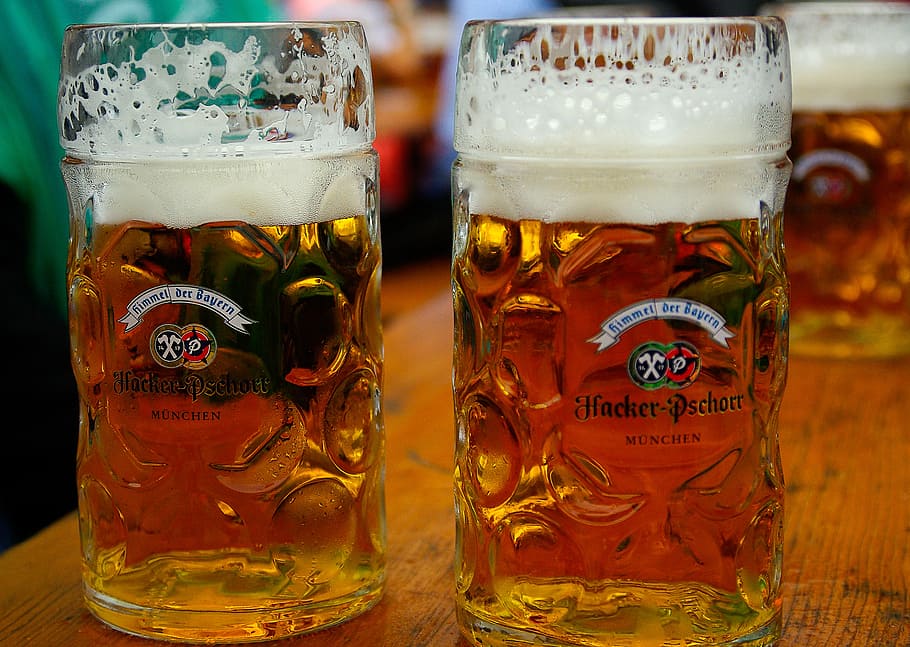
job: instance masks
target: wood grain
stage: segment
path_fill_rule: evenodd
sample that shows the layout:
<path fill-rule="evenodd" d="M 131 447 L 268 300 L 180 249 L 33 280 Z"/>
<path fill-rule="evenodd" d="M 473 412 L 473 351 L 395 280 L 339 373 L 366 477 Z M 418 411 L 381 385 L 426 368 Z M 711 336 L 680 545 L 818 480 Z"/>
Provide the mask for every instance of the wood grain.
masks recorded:
<path fill-rule="evenodd" d="M 784 591 L 784 632 L 778 647 L 906 647 L 910 640 L 910 362 L 843 362 L 791 358 L 789 379 L 781 416 L 781 441 L 787 486 Z M 385 276 L 383 293 L 386 359 L 384 397 L 387 455 L 388 588 L 382 600 L 372 611 L 341 626 L 310 635 L 261 644 L 299 647 L 368 645 L 372 647 L 466 647 L 455 626 L 452 597 L 454 524 L 451 473 L 454 443 L 451 377 L 452 316 L 447 263 L 436 262 L 423 266 L 400 269 Z M 150 641 L 121 634 L 95 621 L 82 607 L 79 579 L 79 546 L 76 519 L 72 514 L 0 556 L 0 646 L 149 647 Z"/>

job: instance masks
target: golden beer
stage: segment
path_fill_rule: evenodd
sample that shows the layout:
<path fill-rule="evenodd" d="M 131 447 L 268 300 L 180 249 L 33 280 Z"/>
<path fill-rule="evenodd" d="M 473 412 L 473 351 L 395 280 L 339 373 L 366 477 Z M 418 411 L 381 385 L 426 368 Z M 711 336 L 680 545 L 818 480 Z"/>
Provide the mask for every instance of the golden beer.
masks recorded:
<path fill-rule="evenodd" d="M 463 634 L 475 645 L 615 645 L 620 646 L 771 645 L 780 632 L 784 489 L 776 429 L 786 377 L 788 290 L 782 240 L 782 206 L 790 162 L 785 158 L 788 90 L 756 73 L 753 84 L 778 97 L 769 109 L 766 96 L 741 106 L 744 114 L 780 111 L 780 128 L 748 135 L 766 139 L 773 150 L 750 150 L 731 128 L 729 146 L 745 154 L 731 158 L 713 155 L 711 138 L 672 128 L 675 100 L 694 100 L 710 90 L 728 99 L 738 83 L 707 81 L 694 93 L 667 90 L 674 71 L 656 89 L 646 84 L 663 75 L 662 62 L 709 36 L 718 42 L 718 60 L 762 43 L 751 22 L 725 26 L 637 21 L 544 24 L 537 21 L 468 24 L 462 44 L 461 109 L 453 172 L 455 240 L 452 273 L 455 317 L 454 394 L 457 434 L 455 460 L 457 617 Z M 656 107 L 670 130 L 659 148 L 637 137 L 636 100 L 644 111 Z M 505 118 L 512 100 L 540 113 L 540 130 Z M 640 39 L 651 39 L 652 53 L 613 73 Z M 731 118 L 729 104 L 707 98 L 702 108 L 717 110 L 715 125 Z M 525 93 L 506 92 L 508 74 L 524 78 Z M 491 60 L 480 54 L 501 43 L 512 43 Z M 495 90 L 484 84 L 485 66 L 494 68 Z M 559 63 L 563 52 L 571 52 L 577 72 Z M 634 81 L 647 87 L 639 98 L 626 90 Z M 784 38 L 778 21 L 762 27 Z"/>
<path fill-rule="evenodd" d="M 793 58 L 793 117 L 791 157 L 794 167 L 786 205 L 788 220 L 785 238 L 790 257 L 789 270 L 793 285 L 792 300 L 791 344 L 794 354 L 824 357 L 892 357 L 910 354 L 910 156 L 910 39 L 910 7 L 905 3 L 814 2 L 810 3 L 768 5 L 762 10 L 782 16 L 788 26 Z"/>
<path fill-rule="evenodd" d="M 129 633 L 177 641 L 238 643 L 272 639 L 337 624 L 377 604 L 385 583 L 384 440 L 381 410 L 382 362 L 379 292 L 381 255 L 377 207 L 377 159 L 370 146 L 332 152 L 260 150 L 248 135 L 241 155 L 206 155 L 208 142 L 178 158 L 157 140 L 135 143 L 140 154 L 109 140 L 92 154 L 74 150 L 61 165 L 70 200 L 71 232 L 68 273 L 72 361 L 81 403 L 77 470 L 85 600 L 90 611 L 104 622 Z M 77 149 L 90 122 L 68 129 L 64 144 Z M 210 42 L 192 27 L 185 47 Z M 232 26 L 220 37 L 253 36 Z M 116 42 L 121 35 L 105 32 L 94 37 Z M 262 147 L 288 141 L 294 132 L 269 141 Z M 148 27 L 169 39 L 176 37 L 166 29 Z"/>

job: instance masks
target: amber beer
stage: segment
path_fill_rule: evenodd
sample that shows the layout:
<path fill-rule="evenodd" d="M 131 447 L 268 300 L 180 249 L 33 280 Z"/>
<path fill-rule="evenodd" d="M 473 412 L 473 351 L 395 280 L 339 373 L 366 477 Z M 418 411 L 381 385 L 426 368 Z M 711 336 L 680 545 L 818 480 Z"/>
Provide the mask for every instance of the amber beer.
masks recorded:
<path fill-rule="evenodd" d="M 780 634 L 784 488 L 776 428 L 786 376 L 788 289 L 782 242 L 782 204 L 790 165 L 785 155 L 790 108 L 785 35 L 779 22 L 636 21 L 569 23 L 518 21 L 469 24 L 465 29 L 456 116 L 454 291 L 455 324 L 454 389 L 457 432 L 455 463 L 457 616 L 462 632 L 474 645 L 770 645 Z M 697 70 L 740 62 L 744 76 L 706 74 L 693 87 L 686 71 L 694 46 L 710 41 L 717 50 L 694 52 Z M 758 113 L 769 117 L 767 130 L 738 129 Z M 657 121 L 641 125 L 649 116 L 663 124 L 659 145 L 647 139 Z M 641 37 L 651 53 L 629 61 Z M 506 120 L 521 105 L 523 121 Z M 714 156 L 723 147 L 742 155 Z M 702 115 L 680 106 L 699 104 Z"/>
<path fill-rule="evenodd" d="M 910 238 L 910 168 L 905 151 L 910 150 L 910 107 L 888 110 L 863 109 L 846 112 L 794 110 L 792 155 L 795 167 L 787 208 L 789 226 L 786 239 L 792 261 L 789 268 L 793 283 L 792 352 L 821 357 L 892 357 L 910 354 L 910 256 L 907 242 Z"/>
<path fill-rule="evenodd" d="M 770 4 L 762 9 L 782 16 L 787 24 L 793 52 L 793 120 L 791 157 L 795 166 L 787 198 L 788 225 L 786 235 L 793 289 L 792 296 L 791 347 L 795 354 L 823 357 L 896 357 L 910 353 L 910 159 L 910 39 L 910 4 L 894 2 L 848 3 L 815 2 Z"/>
<path fill-rule="evenodd" d="M 209 138 L 197 146 L 177 137 L 194 131 L 192 124 L 179 129 L 154 110 L 143 118 L 163 120 L 150 139 L 122 143 L 116 118 L 106 124 L 102 110 L 77 125 L 79 109 L 62 111 L 65 157 L 61 170 L 69 193 L 72 230 L 68 269 L 72 361 L 81 401 L 78 481 L 84 593 L 88 609 L 104 622 L 129 633 L 176 641 L 237 643 L 277 638 L 336 624 L 372 608 L 383 592 L 385 572 L 381 334 L 379 313 L 380 243 L 376 206 L 377 159 L 369 144 L 335 150 L 317 137 L 292 149 L 279 149 L 301 134 L 290 128 L 277 138 L 272 130 L 290 122 L 270 111 L 265 133 L 244 133 L 242 154 L 208 154 Z M 157 61 L 159 39 L 219 54 L 227 63 L 217 74 L 227 76 L 233 64 L 268 67 L 268 56 L 245 58 L 225 44 L 258 39 L 265 52 L 275 36 L 282 42 L 294 28 L 275 26 L 101 28 L 94 34 L 68 32 L 68 38 L 133 45 L 129 66 L 142 68 L 144 37 L 153 36 L 144 58 Z M 311 27 L 311 35 L 361 42 L 359 26 L 348 24 Z M 103 81 L 93 87 L 113 104 L 144 92 L 141 83 L 105 87 Z M 89 85 L 76 75 L 62 84 L 75 89 L 74 104 Z M 116 76 L 103 66 L 79 68 L 83 77 Z M 160 106 L 161 85 L 146 89 Z M 92 132 L 94 150 L 79 148 Z M 175 142 L 160 139 L 169 126 Z M 339 52 L 352 58 L 358 48 Z"/>

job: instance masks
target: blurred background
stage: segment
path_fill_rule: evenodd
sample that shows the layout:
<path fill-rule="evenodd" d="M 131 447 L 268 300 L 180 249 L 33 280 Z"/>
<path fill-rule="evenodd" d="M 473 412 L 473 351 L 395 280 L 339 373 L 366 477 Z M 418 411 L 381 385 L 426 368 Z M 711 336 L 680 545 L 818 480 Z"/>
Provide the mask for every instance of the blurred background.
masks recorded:
<path fill-rule="evenodd" d="M 68 24 L 115 22 L 221 22 L 299 19 L 353 19 L 363 22 L 373 58 L 377 137 L 375 146 L 380 155 L 382 236 L 387 270 L 450 254 L 450 216 L 451 114 L 455 56 L 463 23 L 470 19 L 510 17 L 557 12 L 626 13 L 691 16 L 747 15 L 756 13 L 759 3 L 735 0 L 633 3 L 585 2 L 578 0 L 28 0 L 0 0 L 0 24 L 4 24 L 4 40 L 0 48 L 0 187 L 6 218 L 0 267 L 6 302 L 3 331 L 8 357 L 3 399 L 8 420 L 0 450 L 0 551 L 23 540 L 76 507 L 75 461 L 78 417 L 77 397 L 70 369 L 64 286 L 68 230 L 67 206 L 59 166 L 62 152 L 57 139 L 55 112 L 60 49 L 64 29 Z"/>

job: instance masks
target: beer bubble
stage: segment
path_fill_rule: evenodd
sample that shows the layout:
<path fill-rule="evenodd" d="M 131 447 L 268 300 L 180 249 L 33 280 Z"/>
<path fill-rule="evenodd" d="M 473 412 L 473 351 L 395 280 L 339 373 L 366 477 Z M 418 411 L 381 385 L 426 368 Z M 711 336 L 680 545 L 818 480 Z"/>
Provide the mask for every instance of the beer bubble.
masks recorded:
<path fill-rule="evenodd" d="M 620 93 L 614 98 L 613 103 L 613 108 L 618 111 L 622 111 L 626 110 L 631 106 L 632 102 L 632 96 L 628 93 Z"/>
<path fill-rule="evenodd" d="M 665 115 L 655 115 L 649 122 L 648 127 L 650 131 L 655 132 L 667 129 L 668 124 L 668 120 Z"/>
<path fill-rule="evenodd" d="M 237 523 L 242 524 L 243 520 L 234 508 L 230 506 L 230 504 L 222 500 L 216 500 L 215 502 L 218 509 L 221 511 L 228 523 Z"/>

